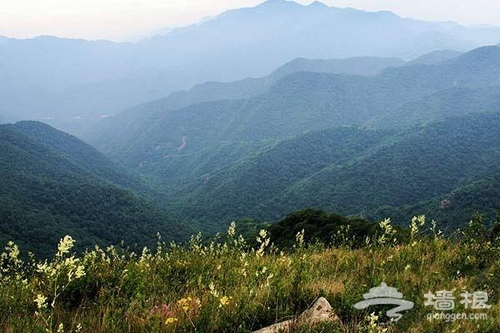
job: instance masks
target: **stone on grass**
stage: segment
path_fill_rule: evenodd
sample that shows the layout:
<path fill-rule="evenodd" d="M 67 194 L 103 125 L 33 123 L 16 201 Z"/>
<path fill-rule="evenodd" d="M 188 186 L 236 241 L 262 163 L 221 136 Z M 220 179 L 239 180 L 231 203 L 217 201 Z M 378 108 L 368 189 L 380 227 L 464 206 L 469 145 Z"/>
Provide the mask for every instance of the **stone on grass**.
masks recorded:
<path fill-rule="evenodd" d="M 332 308 L 328 301 L 323 297 L 319 297 L 312 306 L 295 319 L 284 321 L 261 329 L 253 332 L 254 333 L 271 333 L 286 332 L 296 325 L 300 325 L 305 324 L 313 325 L 317 324 L 321 322 L 331 322 L 339 320 L 338 316 L 332 312 Z"/>

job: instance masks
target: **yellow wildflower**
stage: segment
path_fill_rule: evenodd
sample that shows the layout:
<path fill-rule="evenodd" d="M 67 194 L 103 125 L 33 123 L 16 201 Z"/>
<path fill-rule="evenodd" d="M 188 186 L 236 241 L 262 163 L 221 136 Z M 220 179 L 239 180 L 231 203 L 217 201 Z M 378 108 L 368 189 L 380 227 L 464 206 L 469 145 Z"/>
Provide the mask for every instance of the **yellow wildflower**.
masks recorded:
<path fill-rule="evenodd" d="M 178 319 L 174 317 L 170 317 L 166 319 L 165 324 L 166 325 L 172 324 L 178 321 Z"/>
<path fill-rule="evenodd" d="M 230 298 L 226 296 L 224 296 L 220 298 L 220 307 L 228 305 L 230 302 Z"/>
<path fill-rule="evenodd" d="M 177 302 L 178 306 L 182 308 L 184 311 L 188 311 L 189 310 L 189 306 L 192 301 L 192 298 L 190 297 L 186 297 L 188 298 L 184 298 L 178 301 Z"/>

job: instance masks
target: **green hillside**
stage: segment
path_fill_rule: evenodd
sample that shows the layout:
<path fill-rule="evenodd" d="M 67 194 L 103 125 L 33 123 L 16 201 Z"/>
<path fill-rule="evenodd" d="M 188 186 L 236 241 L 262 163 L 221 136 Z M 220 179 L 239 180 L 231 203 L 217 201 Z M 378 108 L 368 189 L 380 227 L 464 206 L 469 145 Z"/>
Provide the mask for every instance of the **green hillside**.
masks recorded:
<path fill-rule="evenodd" d="M 24 121 L 11 125 L 6 125 L 2 127 L 4 131 L 16 132 L 29 138 L 34 143 L 30 152 L 35 153 L 42 145 L 60 158 L 66 160 L 58 168 L 68 168 L 68 172 L 73 173 L 77 173 L 83 176 L 92 176 L 125 188 L 132 189 L 138 191 L 148 192 L 149 188 L 143 182 L 138 175 L 133 172 L 126 169 L 111 161 L 100 153 L 93 147 L 83 142 L 77 138 L 69 134 L 59 131 L 44 123 L 32 121 Z M 40 158 L 39 161 L 45 165 L 44 171 L 50 171 L 52 166 L 49 160 Z M 22 141 L 22 137 L 14 142 L 19 145 L 28 144 Z"/>
<path fill-rule="evenodd" d="M 436 197 L 444 201 L 448 193 L 484 178 L 498 175 L 500 171 L 500 140 L 498 133 L 500 117 L 497 113 L 493 115 L 477 115 L 454 119 L 422 127 L 418 127 L 391 138 L 391 142 L 381 146 L 371 154 L 364 157 L 348 168 L 327 168 L 294 187 L 284 196 L 283 203 L 294 202 L 301 206 L 322 206 L 340 212 L 351 214 L 369 214 L 380 207 L 387 206 L 400 208 Z M 465 224 L 471 215 L 464 215 L 454 221 L 449 217 L 444 216 L 439 220 L 444 223 L 452 223 L 456 226 Z M 498 200 L 495 196 L 481 198 L 477 195 L 476 200 L 490 200 L 490 206 L 496 205 Z M 430 215 L 441 207 L 437 205 L 424 213 Z M 305 198 L 302 193 L 310 194 Z"/>
<path fill-rule="evenodd" d="M 130 190 L 135 188 L 138 192 L 147 188 L 140 179 L 123 170 L 115 164 L 110 162 L 94 149 L 75 138 L 41 123 L 33 122 L 23 122 L 13 125 L 0 125 L 0 180 L 2 184 L 0 188 L 0 242 L 4 243 L 9 240 L 13 240 L 40 255 L 49 255 L 57 239 L 67 234 L 74 234 L 82 248 L 97 244 L 116 244 L 124 239 L 130 246 L 149 244 L 153 243 L 157 232 L 162 232 L 167 239 L 175 239 L 184 236 L 187 230 L 183 227 L 171 216 L 153 204 Z"/>
<path fill-rule="evenodd" d="M 283 196 L 287 189 L 297 183 L 312 176 L 329 166 L 346 167 L 361 155 L 365 154 L 389 137 L 392 132 L 364 130 L 351 127 L 341 127 L 317 132 L 310 132 L 296 138 L 280 141 L 225 168 L 218 170 L 210 174 L 208 183 L 199 178 L 187 192 L 178 196 L 178 203 L 182 206 L 186 206 L 185 214 L 190 215 L 194 218 L 209 217 L 213 220 L 237 218 L 244 216 L 269 219 L 276 219 L 282 217 L 283 211 L 279 198 Z"/>
<path fill-rule="evenodd" d="M 350 215 L 359 215 L 377 218 L 393 216 L 397 222 L 408 219 L 407 214 L 418 214 L 417 209 L 407 209 L 420 203 L 421 213 L 438 217 L 442 223 L 449 223 L 456 227 L 465 224 L 476 209 L 492 214 L 498 209 L 499 203 L 494 191 L 488 191 L 486 187 L 481 191 L 482 195 L 474 195 L 474 185 L 497 176 L 500 172 L 500 139 L 497 132 L 500 127 L 500 114 L 478 114 L 417 127 L 400 133 L 344 128 L 308 133 L 294 139 L 284 141 L 248 159 L 215 173 L 207 183 L 200 182 L 177 201 L 193 218 L 227 222 L 247 216 L 265 220 L 275 220 L 294 210 L 315 207 Z M 453 203 L 441 210 L 441 202 L 447 199 Z M 469 208 L 460 207 L 461 202 Z"/>
<path fill-rule="evenodd" d="M 374 216 L 392 216 L 395 221 L 402 221 L 406 218 L 422 212 L 429 212 L 428 217 L 439 222 L 440 226 L 444 231 L 449 232 L 456 230 L 457 224 L 460 226 L 468 222 L 476 213 L 480 212 L 485 215 L 485 220 L 489 223 L 494 220 L 496 211 L 500 210 L 500 179 L 497 175 L 485 177 L 458 187 L 447 194 L 443 194 L 425 201 L 402 207 L 382 207 L 374 213 Z"/>

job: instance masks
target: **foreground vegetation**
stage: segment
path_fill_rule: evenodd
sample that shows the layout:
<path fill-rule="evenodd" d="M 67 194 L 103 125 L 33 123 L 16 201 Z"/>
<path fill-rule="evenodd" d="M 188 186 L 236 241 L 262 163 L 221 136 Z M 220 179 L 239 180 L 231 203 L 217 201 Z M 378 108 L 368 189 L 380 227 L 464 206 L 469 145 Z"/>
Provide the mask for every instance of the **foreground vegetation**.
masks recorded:
<path fill-rule="evenodd" d="M 460 233 L 461 239 L 445 239 L 433 223 L 425 223 L 425 216 L 413 218 L 403 241 L 387 219 L 378 225 L 380 232 L 365 238 L 363 246 L 352 246 L 352 236 L 341 228 L 335 237 L 345 240 L 340 246 L 328 247 L 319 243 L 307 244 L 304 232 L 299 232 L 292 247 L 283 252 L 271 243 L 269 233 L 263 229 L 256 238 L 256 246 L 249 246 L 242 236 L 237 236 L 234 223 L 222 237 L 203 242 L 201 235 L 182 245 L 164 243 L 160 236 L 155 250 L 144 249 L 140 254 L 122 248 L 96 248 L 81 255 L 72 254 L 74 240 L 68 235 L 60 241 L 57 252 L 50 261 L 40 262 L 31 257 L 24 261 L 16 244 L 8 243 L 1 256 L 0 297 L 0 332 L 248 332 L 294 316 L 302 312 L 319 296 L 327 297 L 340 321 L 313 327 L 296 327 L 295 332 L 496 332 L 500 329 L 500 221 L 496 222 L 492 229 L 486 230 L 479 215 Z M 440 290 L 455 291 L 455 297 L 463 291 L 487 291 L 491 308 L 479 310 L 464 310 L 457 297 L 455 312 L 486 313 L 488 318 L 479 320 L 427 321 L 426 316 L 436 310 L 424 305 L 426 292 Z M 415 303 L 414 308 L 403 313 L 402 319 L 395 323 L 388 321 L 384 314 L 387 308 L 371 307 L 366 310 L 357 310 L 352 306 L 363 299 L 363 294 L 384 282 L 402 292 L 405 299 Z"/>

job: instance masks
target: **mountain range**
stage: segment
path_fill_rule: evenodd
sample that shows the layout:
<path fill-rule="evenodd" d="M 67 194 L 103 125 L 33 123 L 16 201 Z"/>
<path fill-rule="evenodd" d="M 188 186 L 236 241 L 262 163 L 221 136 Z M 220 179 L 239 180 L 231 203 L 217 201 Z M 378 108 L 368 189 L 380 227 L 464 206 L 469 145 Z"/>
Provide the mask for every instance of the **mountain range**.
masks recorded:
<path fill-rule="evenodd" d="M 471 107 L 483 96 L 484 109 L 462 111 L 462 113 L 487 111 L 495 107 L 495 89 L 500 83 L 500 48 L 494 46 L 480 48 L 446 61 L 431 65 L 415 64 L 387 69 L 374 76 L 367 76 L 321 73 L 299 71 L 282 77 L 273 75 L 258 80 L 258 89 L 248 89 L 247 81 L 237 81 L 234 85 L 225 84 L 214 90 L 212 85 L 205 85 L 182 95 L 182 102 L 176 94 L 165 99 L 154 101 L 126 111 L 116 117 L 109 118 L 91 134 L 86 139 L 100 150 L 132 166 L 165 162 L 165 155 L 176 155 L 182 136 L 186 136 L 190 155 L 220 142 L 245 142 L 280 138 L 297 135 L 306 130 L 317 130 L 342 125 L 363 125 L 381 128 L 389 127 L 408 126 L 433 120 L 441 120 L 450 115 L 458 115 L 458 109 L 445 110 L 451 106 L 438 96 L 448 94 L 455 105 L 468 102 Z M 427 107 L 434 99 L 443 102 L 430 111 Z M 400 118 L 396 124 L 391 123 L 396 114 Z M 423 112 L 405 112 L 405 110 L 419 110 Z M 231 99 L 235 94 L 241 99 Z M 453 96 L 460 99 L 458 104 Z"/>
<path fill-rule="evenodd" d="M 26 40 L 0 38 L 0 99 L 0 122 L 35 119 L 47 122 L 25 121 L 0 126 L 0 243 L 13 239 L 24 248 L 46 257 L 64 234 L 75 235 L 81 250 L 96 244 L 117 244 L 122 240 L 133 248 L 154 244 L 157 231 L 167 240 L 185 240 L 192 231 L 218 232 L 235 219 L 249 230 L 277 221 L 298 210 L 322 209 L 347 216 L 344 222 L 390 218 L 399 225 L 407 224 L 412 215 L 425 214 L 441 223 L 440 227 L 452 231 L 466 224 L 475 212 L 483 212 L 489 221 L 500 206 L 500 136 L 500 52 L 498 28 L 466 28 L 450 22 L 426 22 L 402 18 L 390 12 L 367 12 L 346 8 L 333 8 L 317 2 L 307 6 L 284 0 L 270 0 L 258 6 L 229 11 L 211 19 L 135 43 L 63 39 L 47 36 Z M 58 129 L 78 134 L 81 139 Z"/>
<path fill-rule="evenodd" d="M 369 56 L 411 59 L 432 51 L 446 49 L 465 51 L 482 45 L 499 43 L 499 28 L 470 28 L 447 22 L 427 22 L 404 18 L 389 12 L 368 12 L 347 8 L 333 8 L 317 2 L 307 6 L 284 0 L 270 0 L 258 6 L 229 11 L 211 19 L 187 27 L 175 29 L 165 34 L 134 43 L 116 43 L 105 41 L 89 41 L 43 36 L 27 40 L 3 39 L 0 45 L 0 84 L 4 87 L 0 93 L 3 102 L 0 111 L 5 121 L 28 119 L 41 120 L 73 133 L 80 133 L 101 118 L 115 114 L 123 108 L 165 96 L 172 92 L 188 88 L 207 81 L 230 81 L 266 75 L 283 64 L 296 58 L 323 59 Z"/>
<path fill-rule="evenodd" d="M 219 224 L 246 217 L 268 220 L 278 219 L 296 209 L 313 207 L 331 210 L 344 214 L 357 214 L 376 219 L 392 216 L 402 224 L 413 213 L 426 213 L 438 217 L 452 229 L 464 224 L 476 208 L 492 215 L 496 206 L 495 191 L 485 196 L 483 205 L 471 198 L 471 191 L 481 191 L 481 186 L 494 190 L 497 179 L 498 124 L 500 77 L 500 47 L 490 46 L 442 58 L 430 56 L 424 61 L 399 64 L 371 75 L 353 75 L 333 73 L 279 70 L 267 77 L 224 84 L 209 83 L 189 91 L 145 104 L 108 119 L 89 137 L 89 141 L 109 156 L 140 172 L 164 190 L 166 205 L 205 229 L 216 229 Z M 441 202 L 468 202 L 463 205 L 447 205 L 445 210 L 440 210 Z M 323 64 L 299 60 L 311 67 L 329 68 Z M 426 207 L 425 212 L 419 212 L 419 207 Z M 247 85 L 255 84 L 252 89 L 246 89 Z"/>

